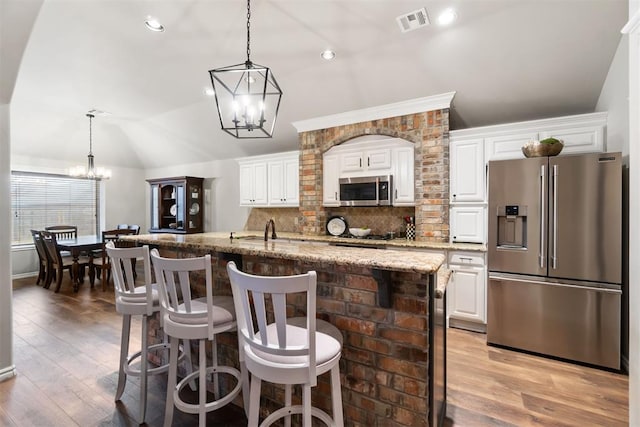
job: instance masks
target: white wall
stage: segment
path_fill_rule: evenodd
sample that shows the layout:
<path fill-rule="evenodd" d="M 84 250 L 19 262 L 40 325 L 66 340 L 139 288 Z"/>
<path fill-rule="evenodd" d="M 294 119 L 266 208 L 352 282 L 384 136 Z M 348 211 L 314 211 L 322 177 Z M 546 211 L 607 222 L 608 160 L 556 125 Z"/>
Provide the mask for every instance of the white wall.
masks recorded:
<path fill-rule="evenodd" d="M 0 227 L 0 381 L 15 374 L 15 368 L 13 364 L 12 305 L 12 287 L 10 269 L 11 262 L 10 241 L 10 227 Z M 0 202 L 0 224 L 11 224 L 10 207 L 10 167 L 10 135 L 9 131 L 10 121 L 10 109 L 8 104 L 0 104 Z"/>
<path fill-rule="evenodd" d="M 607 121 L 606 150 L 612 152 L 622 151 L 624 158 L 624 164 L 628 166 L 629 142 L 629 104 L 628 100 L 629 86 L 629 48 L 628 37 L 624 36 L 620 41 L 597 103 L 595 110 L 608 112 Z"/>
<path fill-rule="evenodd" d="M 629 426 L 640 426 L 640 313 L 637 308 L 640 307 L 640 267 L 638 263 L 640 256 L 640 226 L 637 220 L 640 216 L 640 157 L 640 47 L 640 0 L 630 0 L 629 5 L 629 28 L 624 29 L 629 33 L 629 166 L 629 216 L 635 220 L 629 223 L 629 305 L 635 309 L 630 310 L 629 333 Z"/>
<path fill-rule="evenodd" d="M 195 164 L 178 165 L 154 169 L 147 169 L 146 174 L 146 179 L 182 176 L 205 177 L 204 188 L 206 205 L 204 215 L 204 231 L 231 231 L 242 230 L 251 209 L 239 206 L 239 169 L 236 160 L 222 160 Z M 150 195 L 147 189 L 146 200 L 146 217 L 150 219 Z"/>

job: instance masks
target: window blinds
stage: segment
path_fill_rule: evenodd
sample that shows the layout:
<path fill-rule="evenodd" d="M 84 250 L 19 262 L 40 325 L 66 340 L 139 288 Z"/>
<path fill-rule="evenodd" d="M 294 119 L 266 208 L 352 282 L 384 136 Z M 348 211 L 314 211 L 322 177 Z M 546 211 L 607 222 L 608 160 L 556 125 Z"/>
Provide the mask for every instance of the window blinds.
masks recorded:
<path fill-rule="evenodd" d="M 73 178 L 61 175 L 41 174 L 22 172 L 12 172 L 11 181 L 12 237 L 12 245 L 33 244 L 30 229 L 42 230 L 45 226 L 62 225 L 74 225 L 78 227 L 78 235 L 96 235 L 98 230 L 99 194 L 99 181 L 93 180 Z"/>

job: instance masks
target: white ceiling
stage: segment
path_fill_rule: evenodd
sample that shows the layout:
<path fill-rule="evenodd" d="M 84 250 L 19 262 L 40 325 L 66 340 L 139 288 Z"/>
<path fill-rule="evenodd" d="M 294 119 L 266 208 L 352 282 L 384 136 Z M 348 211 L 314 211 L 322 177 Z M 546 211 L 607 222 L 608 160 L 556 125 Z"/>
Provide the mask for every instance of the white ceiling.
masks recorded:
<path fill-rule="evenodd" d="M 244 62 L 246 55 L 246 3 L 238 0 L 44 0 L 21 62 L 12 101 L 11 122 L 12 154 L 82 161 L 88 150 L 88 121 L 84 113 L 93 108 L 113 113 L 94 120 L 94 153 L 98 164 L 150 168 L 298 149 L 297 133 L 290 122 L 455 91 L 450 129 L 456 129 L 593 111 L 627 19 L 627 0 L 256 0 L 252 1 L 251 60 L 271 67 L 284 93 L 274 139 L 236 140 L 220 131 L 214 100 L 202 92 L 211 85 L 207 70 Z M 402 34 L 394 17 L 425 6 L 432 21 L 446 7 L 455 7 L 459 18 L 451 27 L 432 26 Z M 149 32 L 142 23 L 147 15 L 157 16 L 168 29 L 163 33 Z M 338 52 L 331 63 L 320 59 L 320 52 L 328 47 Z"/>

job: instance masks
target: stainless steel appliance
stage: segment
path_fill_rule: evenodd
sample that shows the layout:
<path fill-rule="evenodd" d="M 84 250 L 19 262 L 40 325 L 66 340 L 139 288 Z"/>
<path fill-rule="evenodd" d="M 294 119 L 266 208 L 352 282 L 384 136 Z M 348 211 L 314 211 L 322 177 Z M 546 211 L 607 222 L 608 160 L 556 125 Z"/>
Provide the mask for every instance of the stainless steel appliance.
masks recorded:
<path fill-rule="evenodd" d="M 620 153 L 596 153 L 590 154 L 535 158 L 489 162 L 489 216 L 488 255 L 489 272 L 487 341 L 491 343 L 615 369 L 620 369 L 621 307 L 621 268 L 622 174 Z"/>
<path fill-rule="evenodd" d="M 354 177 L 348 178 L 339 178 L 340 206 L 388 206 L 392 205 L 392 176 L 386 175 L 384 176 Z"/>

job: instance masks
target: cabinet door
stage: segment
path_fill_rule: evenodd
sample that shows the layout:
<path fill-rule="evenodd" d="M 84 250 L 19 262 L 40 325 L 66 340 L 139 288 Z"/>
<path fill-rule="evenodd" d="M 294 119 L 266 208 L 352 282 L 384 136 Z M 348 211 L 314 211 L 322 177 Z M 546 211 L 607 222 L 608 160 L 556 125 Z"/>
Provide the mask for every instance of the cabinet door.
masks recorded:
<path fill-rule="evenodd" d="M 450 172 L 450 186 L 451 202 L 484 202 L 484 197 L 485 179 L 484 144 L 483 139 L 466 140 L 450 141 L 450 148 L 451 163 Z"/>
<path fill-rule="evenodd" d="M 486 323 L 486 278 L 485 280 L 486 269 L 481 267 L 473 267 L 450 265 L 452 272 L 452 277 L 447 290 L 447 297 L 449 301 L 450 317 L 470 321 L 482 323 Z"/>
<path fill-rule="evenodd" d="M 363 153 L 359 151 L 357 152 L 347 152 L 340 155 L 340 173 L 349 172 L 358 172 L 364 170 L 363 163 Z"/>
<path fill-rule="evenodd" d="M 485 157 L 487 161 L 493 160 L 512 159 L 524 158 L 521 147 L 531 140 L 538 140 L 538 132 L 526 132 L 518 134 L 490 137 L 484 138 L 485 144 L 485 149 L 486 153 Z"/>
<path fill-rule="evenodd" d="M 263 162 L 254 164 L 254 206 L 268 206 L 268 197 L 267 164 Z"/>
<path fill-rule="evenodd" d="M 323 158 L 323 206 L 339 206 L 339 176 L 340 160 L 338 155 L 325 155 Z"/>
<path fill-rule="evenodd" d="M 285 205 L 285 174 L 284 163 L 281 161 L 272 161 L 268 163 L 268 176 L 269 184 L 268 182 L 269 190 L 268 201 L 269 205 Z"/>
<path fill-rule="evenodd" d="M 556 138 L 563 141 L 564 145 L 562 154 L 573 153 L 577 153 L 600 152 L 604 151 L 604 135 L 603 126 L 588 126 L 586 127 L 579 127 L 550 131 L 540 132 L 539 137 L 543 139 L 551 137 Z"/>
<path fill-rule="evenodd" d="M 268 206 L 267 168 L 267 162 L 251 162 L 240 164 L 240 206 Z"/>
<path fill-rule="evenodd" d="M 415 181 L 414 171 L 415 167 L 414 162 L 414 147 L 402 147 L 393 149 L 394 176 L 393 174 L 394 197 L 393 206 L 411 206 L 415 205 L 415 199 L 414 195 Z"/>
<path fill-rule="evenodd" d="M 254 200 L 254 190 L 253 186 L 254 178 L 254 165 L 250 163 L 246 163 L 244 164 L 240 164 L 239 168 L 240 174 L 239 182 L 240 186 L 240 205 L 252 205 Z"/>
<path fill-rule="evenodd" d="M 485 234 L 484 207 L 480 206 L 456 206 L 451 208 L 450 214 L 450 226 L 451 242 L 485 243 Z"/>
<path fill-rule="evenodd" d="M 368 150 L 365 154 L 363 161 L 363 166 L 368 170 L 387 170 L 391 168 L 391 149 L 379 149 L 377 150 Z"/>
<path fill-rule="evenodd" d="M 284 201 L 287 206 L 299 206 L 299 160 L 297 156 L 295 158 L 287 159 L 283 161 L 284 169 Z"/>

